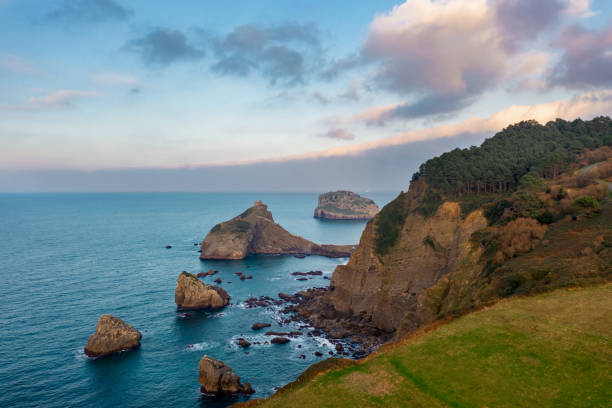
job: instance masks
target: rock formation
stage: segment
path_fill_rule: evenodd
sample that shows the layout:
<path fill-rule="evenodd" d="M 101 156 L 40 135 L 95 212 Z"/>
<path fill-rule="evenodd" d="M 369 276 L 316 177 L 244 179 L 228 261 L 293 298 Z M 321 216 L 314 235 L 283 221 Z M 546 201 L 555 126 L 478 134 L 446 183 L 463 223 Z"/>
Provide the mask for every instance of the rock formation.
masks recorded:
<path fill-rule="evenodd" d="M 432 320 L 419 301 L 419 296 L 424 290 L 433 286 L 446 275 L 456 270 L 464 259 L 469 256 L 471 248 L 469 242 L 472 233 L 488 226 L 482 210 L 476 210 L 463 219 L 459 204 L 455 202 L 445 202 L 434 215 L 426 218 L 412 211 L 407 215 L 400 229 L 398 240 L 385 255 L 376 254 L 376 220 L 367 224 L 358 246 L 352 253 L 348 264 L 336 267 L 327 291 L 313 292 L 297 309 L 298 313 L 308 320 L 316 327 L 322 328 L 337 338 L 362 336 L 367 339 L 356 340 L 372 347 L 392 338 L 400 327 L 405 331 L 412 330 L 422 324 Z M 399 198 L 410 201 L 420 194 L 418 183 L 414 183 L 410 192 Z"/>
<path fill-rule="evenodd" d="M 142 334 L 132 326 L 117 317 L 109 315 L 102 315 L 99 319 L 97 324 L 95 333 L 90 337 L 84 349 L 85 354 L 90 357 L 100 357 L 131 349 L 139 348 Z"/>
<path fill-rule="evenodd" d="M 318 205 L 314 212 L 314 216 L 320 218 L 346 220 L 363 220 L 372 219 L 378 213 L 379 209 L 375 202 L 368 198 L 362 197 L 350 191 L 336 191 L 319 195 L 318 200 Z"/>
<path fill-rule="evenodd" d="M 214 285 L 206 285 L 194 275 L 184 271 L 179 276 L 177 280 L 177 286 L 175 290 L 175 302 L 180 309 L 212 309 L 224 307 L 229 303 L 230 297 L 224 289 Z"/>
<path fill-rule="evenodd" d="M 232 369 L 223 362 L 205 355 L 200 361 L 198 366 L 199 374 L 198 382 L 201 384 L 201 390 L 203 393 L 219 395 L 244 393 L 245 394 L 250 394 L 254 392 L 251 386 L 248 382 L 241 384 L 239 376 L 234 373 Z"/>
<path fill-rule="evenodd" d="M 349 256 L 353 247 L 352 245 L 319 245 L 298 236 L 291 234 L 276 223 L 265 205 L 258 203 L 233 219 L 216 225 L 207 235 L 201 245 L 201 259 L 242 259 L 249 255 L 260 254 L 276 255 L 285 254 L 297 254 L 320 255 L 330 257 L 345 257 Z"/>

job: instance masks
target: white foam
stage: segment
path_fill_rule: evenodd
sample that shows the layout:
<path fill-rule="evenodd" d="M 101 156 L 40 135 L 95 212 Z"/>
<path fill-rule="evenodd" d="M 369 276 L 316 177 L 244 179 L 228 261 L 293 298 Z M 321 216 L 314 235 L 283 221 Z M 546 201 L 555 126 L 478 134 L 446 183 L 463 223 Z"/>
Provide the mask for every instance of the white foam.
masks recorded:
<path fill-rule="evenodd" d="M 200 342 L 202 343 L 197 343 L 190 345 L 186 346 L 185 350 L 189 352 L 200 351 L 211 349 L 217 345 L 218 344 L 214 343 Z"/>

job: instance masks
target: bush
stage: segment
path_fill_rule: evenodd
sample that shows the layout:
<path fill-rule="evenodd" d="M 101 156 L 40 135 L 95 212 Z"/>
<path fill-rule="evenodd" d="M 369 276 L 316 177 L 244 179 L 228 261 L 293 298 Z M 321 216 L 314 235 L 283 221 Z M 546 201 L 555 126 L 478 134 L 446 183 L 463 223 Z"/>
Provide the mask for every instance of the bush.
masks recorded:
<path fill-rule="evenodd" d="M 567 197 L 567 192 L 561 187 L 560 187 L 555 197 L 557 201 L 559 201 Z"/>
<path fill-rule="evenodd" d="M 375 252 L 379 255 L 385 255 L 396 242 L 409 211 L 409 205 L 406 201 L 405 193 L 400 193 L 399 196 L 384 207 L 375 218 L 376 230 Z"/>
<path fill-rule="evenodd" d="M 492 225 L 499 221 L 503 215 L 506 209 L 512 207 L 512 203 L 510 201 L 503 199 L 505 200 L 498 201 L 493 204 L 485 209 L 484 214 L 488 221 L 489 221 L 489 225 Z"/>
<path fill-rule="evenodd" d="M 595 197 L 591 196 L 583 196 L 575 200 L 573 206 L 584 211 L 589 212 L 599 212 L 601 208 L 599 202 Z"/>
<path fill-rule="evenodd" d="M 535 218 L 542 224 L 550 224 L 556 221 L 556 216 L 548 210 L 547 210 L 542 213 Z"/>

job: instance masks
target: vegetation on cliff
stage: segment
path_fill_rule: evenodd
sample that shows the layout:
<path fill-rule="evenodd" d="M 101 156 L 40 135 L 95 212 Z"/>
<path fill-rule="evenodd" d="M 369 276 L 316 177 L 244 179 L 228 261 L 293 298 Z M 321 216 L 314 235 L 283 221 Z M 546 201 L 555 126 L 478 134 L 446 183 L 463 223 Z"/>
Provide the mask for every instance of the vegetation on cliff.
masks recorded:
<path fill-rule="evenodd" d="M 365 360 L 356 361 L 330 359 L 311 367 L 296 381 L 288 385 L 268 399 L 248 402 L 239 406 L 284 407 L 348 407 L 361 406 L 402 407 L 463 407 L 474 406 L 505 407 L 528 406 L 547 407 L 570 406 L 605 406 L 612 398 L 612 382 L 608 374 L 612 351 L 608 340 L 612 337 L 612 284 L 578 289 L 563 289 L 540 296 L 507 300 L 492 307 L 416 334 L 397 343 L 385 346 Z"/>
<path fill-rule="evenodd" d="M 567 214 L 583 212 L 596 213 L 596 203 L 590 199 L 574 197 L 575 202 L 568 203 L 566 189 L 591 186 L 612 175 L 612 161 L 593 169 L 588 167 L 580 172 L 575 171 L 581 167 L 609 159 L 612 143 L 612 120 L 608 117 L 598 117 L 588 121 L 576 120 L 569 122 L 559 119 L 542 126 L 535 121 L 526 121 L 510 126 L 483 142 L 481 146 L 467 149 L 457 149 L 425 162 L 413 176 L 411 186 L 419 184 L 419 194 L 403 193 L 381 210 L 375 221 L 377 229 L 376 253 L 383 256 L 396 243 L 403 220 L 412 212 L 428 217 L 434 214 L 445 199 L 460 202 L 464 216 L 477 209 L 483 207 L 491 223 L 495 223 L 509 208 L 515 217 L 532 217 L 543 223 L 551 223 Z M 602 196 L 609 182 L 599 183 L 599 192 L 586 191 L 588 197 Z M 548 192 L 548 198 L 538 194 L 544 191 Z M 513 217 L 505 217 L 507 222 Z"/>

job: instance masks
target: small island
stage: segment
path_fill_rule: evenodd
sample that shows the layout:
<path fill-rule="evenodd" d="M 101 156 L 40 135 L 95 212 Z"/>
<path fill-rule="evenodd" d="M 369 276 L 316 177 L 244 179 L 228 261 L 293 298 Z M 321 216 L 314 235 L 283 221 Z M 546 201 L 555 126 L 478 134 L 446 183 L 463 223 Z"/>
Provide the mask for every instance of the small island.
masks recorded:
<path fill-rule="evenodd" d="M 372 200 L 350 191 L 337 191 L 333 192 L 329 192 L 319 195 L 318 200 L 318 205 L 314 212 L 314 217 L 320 218 L 342 220 L 368 220 L 373 218 L 378 213 L 379 209 L 376 203 Z"/>
<path fill-rule="evenodd" d="M 213 227 L 202 242 L 200 259 L 208 259 L 231 260 L 242 259 L 249 255 L 317 255 L 336 258 L 349 256 L 355 245 L 319 245 L 299 236 L 291 234 L 274 221 L 271 213 L 263 202 L 259 201 L 239 215 L 228 221 L 223 222 Z"/>

